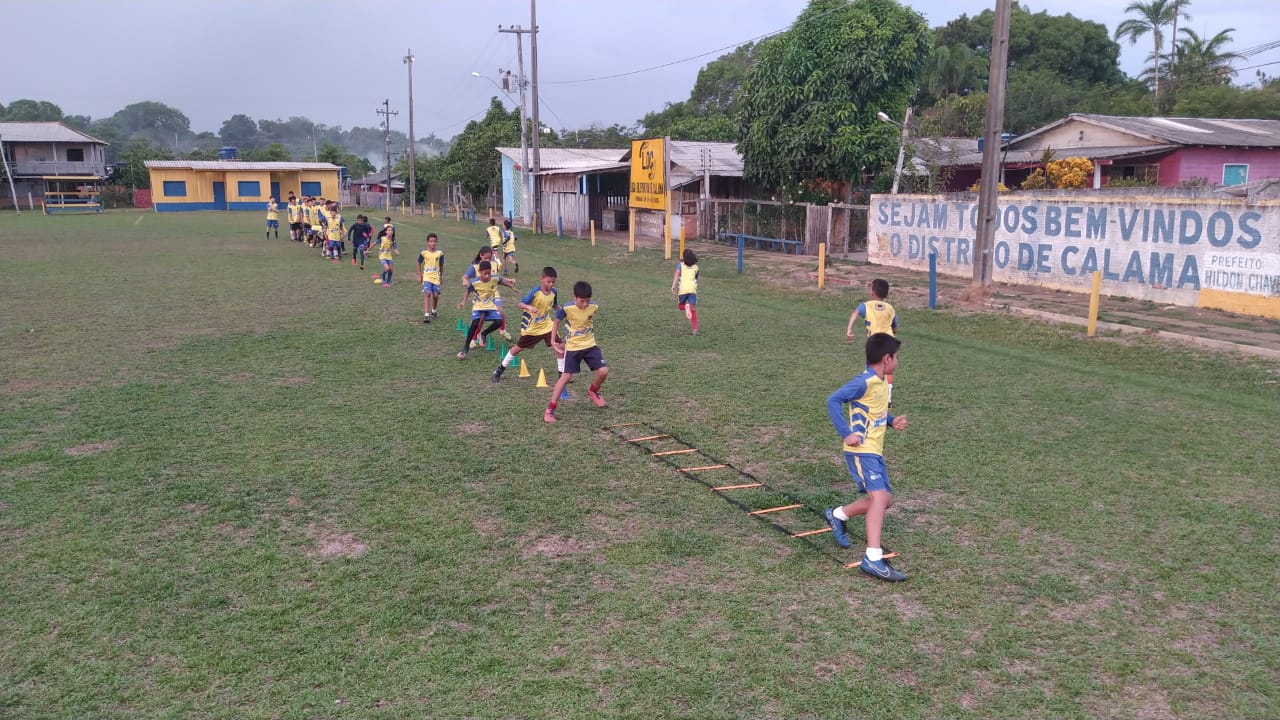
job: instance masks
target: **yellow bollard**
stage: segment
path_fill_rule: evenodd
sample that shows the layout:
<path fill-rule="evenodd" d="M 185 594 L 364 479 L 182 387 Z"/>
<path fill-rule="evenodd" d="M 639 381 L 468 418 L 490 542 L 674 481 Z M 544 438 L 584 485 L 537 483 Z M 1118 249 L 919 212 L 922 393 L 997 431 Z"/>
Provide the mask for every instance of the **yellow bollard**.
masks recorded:
<path fill-rule="evenodd" d="M 431 203 L 430 204 L 430 215 L 433 220 L 435 216 L 434 209 L 434 202 L 433 202 Z"/>
<path fill-rule="evenodd" d="M 635 234 L 636 212 L 634 209 L 629 209 L 629 252 L 634 254 L 635 248 Z"/>
<path fill-rule="evenodd" d="M 1092 284 L 1091 288 L 1087 330 L 1087 337 L 1095 337 L 1100 303 L 1100 292 L 1102 275 L 1100 271 L 1095 271 L 1092 276 Z"/>
<path fill-rule="evenodd" d="M 679 237 L 679 255 L 682 259 L 685 248 L 685 233 L 683 221 L 680 228 Z"/>
<path fill-rule="evenodd" d="M 590 233 L 591 245 L 594 247 L 596 244 L 595 227 L 594 218 L 590 222 Z"/>
<path fill-rule="evenodd" d="M 825 282 L 825 259 L 826 243 L 818 243 L 818 271 L 817 278 L 818 288 L 823 289 Z"/>
<path fill-rule="evenodd" d="M 531 217 L 532 223 L 530 230 L 530 234 L 537 234 L 538 221 L 538 217 L 537 212 L 533 212 Z"/>
<path fill-rule="evenodd" d="M 668 193 L 667 202 L 667 209 L 664 213 L 664 259 L 671 259 L 671 222 L 670 197 Z"/>

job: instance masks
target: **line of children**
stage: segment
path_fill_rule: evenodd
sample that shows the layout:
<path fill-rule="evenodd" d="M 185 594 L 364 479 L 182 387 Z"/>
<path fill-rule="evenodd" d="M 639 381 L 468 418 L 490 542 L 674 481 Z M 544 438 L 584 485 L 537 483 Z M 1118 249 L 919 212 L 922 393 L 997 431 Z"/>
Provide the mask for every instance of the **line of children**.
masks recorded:
<path fill-rule="evenodd" d="M 565 363 L 563 348 L 557 346 L 560 342 L 555 314 L 561 309 L 556 288 L 557 274 L 554 267 L 543 267 L 539 285 L 528 292 L 518 303 L 522 311 L 521 324 L 521 333 L 518 343 L 508 351 L 492 374 L 492 380 L 497 383 L 504 372 L 521 352 L 540 343 L 544 343 L 555 351 L 558 371 L 563 374 Z"/>
<path fill-rule="evenodd" d="M 428 233 L 427 238 L 427 247 L 420 252 L 417 260 L 418 280 L 422 286 L 423 296 L 423 322 L 428 323 L 433 319 L 438 319 L 438 305 L 444 268 L 444 252 L 438 249 L 438 237 L 436 233 Z"/>
<path fill-rule="evenodd" d="M 490 262 L 481 260 L 476 267 L 476 276 L 467 281 L 466 294 L 473 298 L 471 321 L 470 327 L 466 335 L 462 349 L 456 357 L 460 360 L 466 359 L 469 349 L 472 345 L 471 339 L 475 338 L 483 347 L 489 336 L 499 329 L 501 315 L 494 301 L 498 294 L 497 288 L 503 284 L 515 290 L 515 281 L 494 275 Z M 491 323 L 481 331 L 481 325 L 486 321 Z"/>
<path fill-rule="evenodd" d="M 678 264 L 673 279 L 671 289 L 672 293 L 677 293 L 679 310 L 683 311 L 687 319 L 691 322 L 692 334 L 697 335 L 698 331 L 698 323 L 696 306 L 699 270 L 695 253 L 690 249 L 686 248 L 683 252 L 681 260 Z"/>

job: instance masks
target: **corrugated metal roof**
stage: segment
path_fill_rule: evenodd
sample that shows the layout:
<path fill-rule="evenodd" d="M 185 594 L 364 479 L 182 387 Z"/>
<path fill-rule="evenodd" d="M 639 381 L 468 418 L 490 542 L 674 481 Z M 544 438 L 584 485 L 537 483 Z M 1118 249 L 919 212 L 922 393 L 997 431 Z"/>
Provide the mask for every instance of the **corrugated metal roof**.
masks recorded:
<path fill-rule="evenodd" d="M 673 168 L 673 175 L 681 174 L 681 170 L 694 175 L 702 175 L 704 171 L 704 157 L 707 164 L 707 169 L 711 175 L 738 177 L 743 175 L 744 165 L 743 160 L 734 143 L 714 142 L 682 141 L 672 140 L 669 149 L 670 158 Z"/>
<path fill-rule="evenodd" d="M 576 172 L 588 172 L 612 168 L 618 166 L 624 153 L 628 153 L 630 149 L 541 148 L 539 154 L 539 170 L 544 173 L 551 171 Z M 498 147 L 497 150 L 502 154 L 512 159 L 518 166 L 521 162 L 522 153 L 519 148 Z"/>
<path fill-rule="evenodd" d="M 286 171 L 309 170 L 338 170 L 339 167 L 331 163 L 299 162 L 256 162 L 232 160 L 203 161 L 181 160 L 157 160 L 144 162 L 145 167 L 149 169 L 185 169 L 211 171 L 239 170 L 244 171 Z"/>
<path fill-rule="evenodd" d="M 59 122 L 12 122 L 0 122 L 0 138 L 7 142 L 45 142 L 110 144 Z"/>
<path fill-rule="evenodd" d="M 1015 139 L 1011 144 L 1016 146 L 1028 139 L 1071 122 L 1082 122 L 1131 134 L 1151 140 L 1155 144 L 1175 144 L 1185 146 L 1204 146 L 1266 148 L 1280 148 L 1280 120 L 1166 117 L 1131 117 L 1073 113 L 1067 117 Z"/>
<path fill-rule="evenodd" d="M 1093 160 L 1109 159 L 1114 160 L 1151 155 L 1176 149 L 1179 145 L 1171 144 L 1157 145 L 1098 147 L 1074 147 L 1054 150 L 1054 159 L 1063 159 L 1069 157 L 1081 157 Z M 1001 151 L 1000 162 L 1005 165 L 1013 165 L 1040 162 L 1044 155 L 1044 151 L 1039 149 L 1025 150 L 1008 149 Z M 982 153 L 970 152 L 961 154 L 952 162 L 942 161 L 941 164 L 949 164 L 957 166 L 980 166 L 982 162 Z"/>

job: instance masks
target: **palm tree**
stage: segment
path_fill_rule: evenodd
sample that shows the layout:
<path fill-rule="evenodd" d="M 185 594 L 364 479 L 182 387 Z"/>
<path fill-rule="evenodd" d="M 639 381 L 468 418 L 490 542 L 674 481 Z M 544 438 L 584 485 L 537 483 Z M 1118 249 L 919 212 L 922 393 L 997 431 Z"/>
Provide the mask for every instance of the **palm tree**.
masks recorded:
<path fill-rule="evenodd" d="M 1119 24 L 1114 33 L 1114 37 L 1117 41 L 1127 38 L 1134 46 L 1143 35 L 1151 33 L 1153 38 L 1154 80 L 1154 90 L 1157 97 L 1160 93 L 1160 60 L 1163 35 L 1163 28 L 1175 22 L 1178 14 L 1178 0 L 1150 0 L 1146 2 L 1136 0 L 1124 9 L 1126 14 L 1133 13 L 1138 17 L 1128 19 Z"/>
<path fill-rule="evenodd" d="M 1228 28 L 1209 38 L 1202 37 L 1190 29 L 1183 28 L 1185 39 L 1177 45 L 1171 61 L 1170 73 L 1180 85 L 1184 83 L 1199 84 L 1227 84 L 1235 72 L 1230 64 L 1242 58 L 1238 53 L 1222 50 L 1231 40 L 1231 34 L 1236 28 Z"/>
<path fill-rule="evenodd" d="M 1178 31 L 1178 19 L 1192 20 L 1191 16 L 1184 9 L 1191 4 L 1191 0 L 1169 0 L 1173 12 L 1172 27 L 1170 35 L 1170 56 L 1174 55 L 1176 51 Z"/>
<path fill-rule="evenodd" d="M 942 45 L 934 48 L 926 62 L 922 72 L 922 78 L 926 91 L 936 99 L 945 99 L 952 95 L 966 95 L 971 92 L 982 89 L 982 64 L 969 47 L 962 45 Z"/>

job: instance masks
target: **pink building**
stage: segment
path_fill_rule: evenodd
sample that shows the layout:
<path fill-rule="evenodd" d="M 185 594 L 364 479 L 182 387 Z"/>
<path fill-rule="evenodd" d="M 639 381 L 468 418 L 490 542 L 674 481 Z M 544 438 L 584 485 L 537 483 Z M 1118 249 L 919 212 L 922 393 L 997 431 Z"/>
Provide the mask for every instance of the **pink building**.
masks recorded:
<path fill-rule="evenodd" d="M 1009 141 L 1002 150 L 1002 183 L 1016 188 L 1038 166 L 1049 149 L 1055 159 L 1080 156 L 1095 162 L 1094 188 L 1105 187 L 1115 180 L 1131 180 L 1172 188 L 1184 183 L 1217 186 L 1237 185 L 1280 176 L 1280 120 L 1137 117 L 1074 114 Z M 981 152 L 962 152 L 953 163 L 956 170 L 949 189 L 964 189 L 977 180 L 981 159 Z"/>

